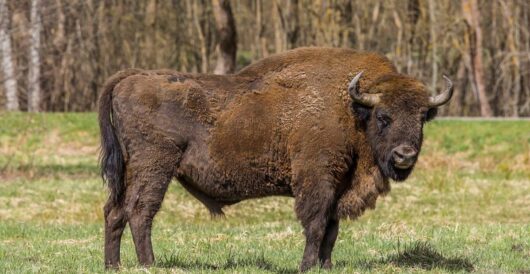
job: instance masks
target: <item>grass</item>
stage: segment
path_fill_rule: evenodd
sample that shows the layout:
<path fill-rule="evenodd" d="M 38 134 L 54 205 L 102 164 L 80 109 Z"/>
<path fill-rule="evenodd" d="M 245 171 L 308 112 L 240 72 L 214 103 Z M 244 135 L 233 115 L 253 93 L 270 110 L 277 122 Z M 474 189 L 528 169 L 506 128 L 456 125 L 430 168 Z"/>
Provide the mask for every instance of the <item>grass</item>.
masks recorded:
<path fill-rule="evenodd" d="M 332 273 L 373 272 L 393 273 L 398 272 L 479 272 L 530 273 L 530 121 L 485 122 L 453 121 L 444 120 L 431 123 L 425 129 L 425 143 L 420 161 L 412 177 L 404 184 L 393 184 L 393 192 L 379 200 L 377 208 L 368 212 L 357 221 L 342 221 L 339 238 L 333 254 L 335 267 Z M 17 273 L 43 272 L 52 273 L 103 272 L 103 225 L 102 208 L 107 192 L 98 177 L 97 162 L 98 131 L 95 114 L 1 114 L 0 118 L 0 272 Z M 148 270 L 138 267 L 130 234 L 127 229 L 122 244 L 123 273 L 151 272 L 158 273 L 206 272 L 237 273 L 296 273 L 304 245 L 302 230 L 293 214 L 293 199 L 277 197 L 246 201 L 228 208 L 226 218 L 211 220 L 205 208 L 195 200 L 177 183 L 172 183 L 154 225 L 153 239 L 157 264 Z"/>

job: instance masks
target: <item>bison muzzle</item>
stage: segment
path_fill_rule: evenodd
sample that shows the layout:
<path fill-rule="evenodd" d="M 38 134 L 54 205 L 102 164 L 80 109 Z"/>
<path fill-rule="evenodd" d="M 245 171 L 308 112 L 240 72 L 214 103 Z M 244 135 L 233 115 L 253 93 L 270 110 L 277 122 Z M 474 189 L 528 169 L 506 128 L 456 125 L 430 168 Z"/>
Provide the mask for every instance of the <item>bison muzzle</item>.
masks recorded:
<path fill-rule="evenodd" d="M 120 265 L 120 241 L 125 225 L 129 223 L 140 264 L 151 265 L 154 261 L 151 239 L 152 221 L 160 207 L 169 183 L 174 177 L 192 195 L 203 203 L 212 214 L 223 214 L 222 207 L 247 199 L 275 195 L 295 197 L 295 212 L 303 227 L 306 243 L 300 270 L 305 271 L 318 263 L 325 268 L 331 268 L 331 253 L 337 237 L 340 218 L 357 218 L 368 208 L 374 208 L 377 197 L 390 191 L 389 179 L 402 182 L 409 176 L 417 160 L 422 144 L 424 123 L 434 117 L 438 106 L 445 104 L 452 97 L 452 85 L 448 78 L 448 89 L 433 98 L 420 81 L 397 72 L 391 62 L 381 55 L 344 49 L 320 48 L 302 48 L 265 58 L 243 69 L 237 74 L 223 76 L 181 73 L 167 70 L 150 71 L 133 69 L 118 72 L 107 81 L 99 101 L 99 122 L 101 133 L 101 172 L 110 189 L 109 198 L 104 208 L 105 224 L 105 266 L 114 268 Z"/>

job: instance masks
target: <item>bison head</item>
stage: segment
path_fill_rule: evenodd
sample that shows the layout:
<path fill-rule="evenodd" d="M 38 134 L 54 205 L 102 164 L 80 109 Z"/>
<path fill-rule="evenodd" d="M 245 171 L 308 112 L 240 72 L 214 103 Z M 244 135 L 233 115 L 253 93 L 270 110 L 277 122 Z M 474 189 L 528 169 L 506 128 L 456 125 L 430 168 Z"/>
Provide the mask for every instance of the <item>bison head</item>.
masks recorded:
<path fill-rule="evenodd" d="M 430 96 L 425 87 L 421 82 L 405 75 L 397 74 L 385 75 L 376 80 L 361 94 L 358 82 L 363 72 L 359 72 L 353 79 L 348 87 L 348 91 L 353 100 L 353 109 L 360 121 L 379 167 L 385 177 L 389 177 L 396 181 L 403 181 L 409 176 L 416 162 L 421 148 L 423 137 L 423 127 L 424 123 L 434 118 L 437 112 L 437 107 L 447 103 L 452 95 L 452 83 L 447 77 L 443 76 L 447 82 L 447 89 L 442 93 L 436 96 Z"/>

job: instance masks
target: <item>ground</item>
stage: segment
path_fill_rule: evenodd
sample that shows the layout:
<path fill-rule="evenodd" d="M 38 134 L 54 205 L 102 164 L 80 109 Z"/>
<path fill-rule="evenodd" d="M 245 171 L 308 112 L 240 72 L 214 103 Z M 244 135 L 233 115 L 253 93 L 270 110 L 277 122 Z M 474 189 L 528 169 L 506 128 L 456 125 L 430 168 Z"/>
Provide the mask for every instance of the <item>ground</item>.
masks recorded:
<path fill-rule="evenodd" d="M 495 121 L 485 122 L 440 120 L 426 126 L 424 149 L 412 177 L 404 183 L 393 183 L 393 189 L 389 195 L 379 200 L 376 209 L 368 212 L 356 221 L 342 221 L 339 237 L 333 256 L 335 267 L 332 273 L 373 272 L 503 272 L 530 273 L 530 121 Z M 107 193 L 99 177 L 97 164 L 98 132 L 96 114 L 16 114 L 0 113 L 0 272 L 37 272 L 54 273 L 103 272 L 103 222 L 102 209 Z M 304 242 L 301 228 L 292 210 L 293 199 L 276 197 L 246 201 L 228 208 L 226 218 L 211 219 L 206 210 L 175 181 L 170 187 L 160 212 L 155 220 L 153 235 L 156 265 L 148 270 L 138 267 L 130 234 L 127 229 L 122 242 L 122 262 L 124 272 L 182 272 L 295 273 L 302 256 Z"/>

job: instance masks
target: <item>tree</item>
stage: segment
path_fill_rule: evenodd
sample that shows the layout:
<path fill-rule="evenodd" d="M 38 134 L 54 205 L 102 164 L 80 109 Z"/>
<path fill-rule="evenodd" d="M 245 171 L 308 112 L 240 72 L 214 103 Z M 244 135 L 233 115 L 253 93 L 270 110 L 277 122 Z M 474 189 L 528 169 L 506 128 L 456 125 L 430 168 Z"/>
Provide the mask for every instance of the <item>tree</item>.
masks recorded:
<path fill-rule="evenodd" d="M 285 26 L 286 38 L 288 44 L 288 48 L 291 49 L 296 47 L 300 29 L 299 18 L 299 0 L 291 0 L 287 2 L 287 14 L 283 25 Z"/>
<path fill-rule="evenodd" d="M 260 58 L 267 57 L 269 53 L 267 45 L 267 39 L 265 35 L 265 24 L 263 23 L 262 16 L 263 12 L 262 7 L 262 0 L 256 0 L 255 5 L 256 6 L 255 11 L 255 21 L 256 19 L 255 28 L 255 40 L 256 52 L 255 57 Z"/>
<path fill-rule="evenodd" d="M 431 85 L 433 93 L 435 92 L 435 88 L 438 80 L 438 65 L 437 40 L 436 21 L 437 23 L 436 16 L 436 9 L 434 0 L 429 0 L 428 3 L 429 8 L 430 28 L 431 44 L 432 56 L 431 63 L 432 61 L 431 81 Z"/>
<path fill-rule="evenodd" d="M 274 38 L 275 52 L 278 53 L 283 51 L 285 47 L 284 48 L 284 44 L 283 33 L 281 24 L 282 20 L 281 15 L 281 10 L 276 0 L 272 0 L 271 11 L 273 24 L 274 34 Z"/>
<path fill-rule="evenodd" d="M 229 0 L 213 0 L 212 3 L 218 36 L 219 41 L 216 48 L 217 54 L 217 63 L 214 72 L 216 74 L 221 74 L 234 73 L 236 65 L 237 41 L 237 35 L 235 23 Z"/>
<path fill-rule="evenodd" d="M 488 100 L 484 79 L 484 71 L 482 53 L 483 49 L 482 42 L 482 30 L 480 24 L 480 13 L 478 7 L 477 0 L 462 0 L 462 8 L 463 14 L 468 26 L 468 34 L 470 43 L 469 46 L 469 51 L 471 67 L 474 82 L 480 105 L 481 116 L 486 117 L 494 116 Z"/>
<path fill-rule="evenodd" d="M 209 65 L 208 58 L 209 56 L 208 51 L 208 47 L 204 31 L 201 25 L 197 2 L 199 1 L 191 0 L 187 0 L 187 5 L 192 11 L 187 14 L 191 14 L 193 23 L 196 30 L 197 38 L 199 40 L 200 48 L 200 52 L 201 62 L 200 71 L 203 73 L 207 73 L 209 70 Z"/>
<path fill-rule="evenodd" d="M 40 34 L 42 27 L 41 17 L 39 12 L 40 8 L 40 0 L 31 0 L 30 23 L 30 37 L 31 41 L 29 49 L 29 61 L 28 84 L 28 111 L 35 112 L 40 111 L 41 96 L 40 81 L 40 68 L 41 64 L 40 55 Z"/>
<path fill-rule="evenodd" d="M 8 7 L 6 0 L 0 0 L 0 50 L 2 57 L 1 65 L 3 74 L 3 82 L 6 94 L 6 106 L 7 110 L 15 111 L 19 109 L 18 95 L 17 88 L 17 83 L 14 70 L 13 61 L 11 42 L 11 38 L 9 32 L 9 23 L 10 15 Z"/>
<path fill-rule="evenodd" d="M 236 69 L 236 52 L 241 52 L 241 64 L 246 64 L 274 53 L 301 46 L 346 47 L 383 53 L 394 63 L 398 71 L 421 79 L 432 91 L 444 83 L 440 79 L 442 72 L 448 74 L 455 83 L 455 94 L 450 106 L 441 110 L 441 115 L 489 116 L 493 114 L 501 116 L 530 116 L 530 33 L 527 27 L 530 21 L 530 6 L 528 0 L 464 1 L 406 0 L 402 1 L 388 0 L 360 1 L 356 0 L 257 0 L 253 1 L 229 0 L 146 0 L 142 1 L 128 0 L 104 1 L 96 0 L 0 0 L 0 110 L 17 109 L 47 111 L 89 111 L 95 109 L 98 94 L 106 78 L 118 70 L 129 67 L 153 68 L 172 68 L 183 72 L 228 73 Z"/>

